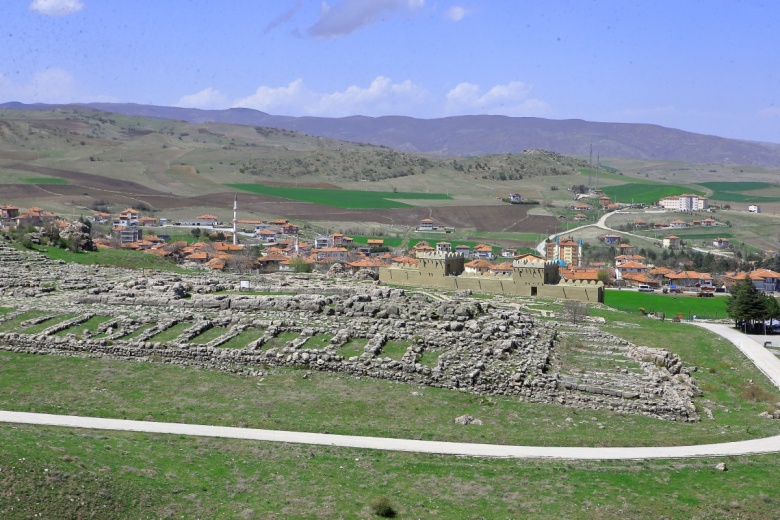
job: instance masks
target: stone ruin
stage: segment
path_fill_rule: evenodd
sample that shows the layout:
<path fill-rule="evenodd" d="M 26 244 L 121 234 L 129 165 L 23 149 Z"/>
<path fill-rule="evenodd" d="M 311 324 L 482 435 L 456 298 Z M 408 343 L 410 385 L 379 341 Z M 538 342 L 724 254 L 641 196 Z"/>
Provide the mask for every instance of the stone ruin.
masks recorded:
<path fill-rule="evenodd" d="M 53 262 L 35 253 L 22 252 L 0 244 L 0 306 L 15 308 L 10 314 L 0 315 L 0 326 L 33 308 L 45 313 L 0 334 L 0 349 L 16 352 L 92 357 L 192 365 L 255 376 L 272 367 L 291 367 L 445 388 L 480 395 L 512 396 L 521 401 L 551 403 L 584 409 L 605 409 L 678 421 L 700 420 L 691 399 L 700 393 L 679 358 L 668 351 L 637 346 L 588 326 L 564 333 L 561 327 L 539 320 L 517 299 L 478 300 L 463 292 L 456 297 L 408 291 L 379 284 L 317 275 L 272 274 L 251 276 L 252 295 L 239 292 L 240 277 L 222 273 L 173 274 L 160 272 L 144 278 L 136 271 Z M 599 360 L 596 369 L 583 370 L 567 358 L 564 342 L 573 340 L 586 357 Z M 77 315 L 33 334 L 24 334 L 24 329 L 58 315 L 55 309 Z M 239 348 L 224 348 L 232 338 L 253 330 L 257 337 Z M 205 344 L 195 341 L 200 334 L 216 327 L 219 334 Z M 156 337 L 175 326 L 181 331 L 173 340 L 159 341 Z M 85 330 L 81 325 L 97 315 L 105 318 L 95 330 Z"/>

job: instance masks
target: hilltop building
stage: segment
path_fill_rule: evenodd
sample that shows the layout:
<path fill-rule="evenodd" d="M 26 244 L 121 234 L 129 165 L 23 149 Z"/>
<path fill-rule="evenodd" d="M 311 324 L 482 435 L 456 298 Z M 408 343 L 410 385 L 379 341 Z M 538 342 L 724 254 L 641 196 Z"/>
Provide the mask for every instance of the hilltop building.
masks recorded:
<path fill-rule="evenodd" d="M 708 207 L 708 198 L 694 194 L 682 194 L 663 198 L 659 200 L 659 205 L 668 210 L 675 211 L 687 211 L 706 210 Z"/>

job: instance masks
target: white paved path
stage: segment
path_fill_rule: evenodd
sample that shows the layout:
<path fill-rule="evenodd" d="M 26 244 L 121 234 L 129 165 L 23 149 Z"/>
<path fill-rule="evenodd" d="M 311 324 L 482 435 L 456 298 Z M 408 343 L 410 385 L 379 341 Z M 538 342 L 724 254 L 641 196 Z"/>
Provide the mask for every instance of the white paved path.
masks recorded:
<path fill-rule="evenodd" d="M 780 452 L 780 436 L 745 441 L 695 446 L 610 448 L 594 447 L 559 447 L 513 446 L 427 441 L 296 432 L 187 424 L 138 421 L 1 411 L 0 421 L 12 423 L 165 434 L 171 434 L 240 439 L 381 450 L 482 457 L 583 460 L 615 460 L 680 458 L 756 454 Z"/>
<path fill-rule="evenodd" d="M 0 411 L 0 422 L 107 430 L 228 438 L 394 451 L 484 457 L 582 460 L 623 460 L 710 457 L 772 453 L 780 453 L 780 436 L 725 443 L 689 446 L 659 447 L 560 447 L 512 446 L 428 441 L 266 430 L 203 425 L 139 421 L 4 411 Z M 696 323 L 727 338 L 745 353 L 774 384 L 780 387 L 780 360 L 765 349 L 757 342 L 725 325 Z"/>

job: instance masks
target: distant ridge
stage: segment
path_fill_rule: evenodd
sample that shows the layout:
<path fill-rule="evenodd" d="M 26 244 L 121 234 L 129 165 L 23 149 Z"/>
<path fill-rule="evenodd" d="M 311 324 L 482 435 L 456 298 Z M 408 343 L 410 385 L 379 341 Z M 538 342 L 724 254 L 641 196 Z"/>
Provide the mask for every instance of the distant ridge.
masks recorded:
<path fill-rule="evenodd" d="M 264 112 L 245 108 L 210 110 L 123 103 L 98 103 L 63 105 L 25 104 L 12 102 L 0 105 L 2 109 L 27 110 L 71 109 L 85 108 L 151 118 L 180 120 L 192 123 L 222 123 L 273 127 L 341 140 L 381 145 L 400 150 L 455 156 L 519 153 L 527 149 L 543 149 L 569 155 L 588 156 L 592 144 L 593 151 L 603 158 L 616 157 L 649 160 L 679 161 L 692 163 L 737 164 L 771 167 L 780 167 L 780 144 L 739 140 L 695 133 L 648 124 L 591 122 L 582 120 L 554 120 L 539 118 L 480 115 L 427 119 L 398 116 L 367 117 L 355 116 L 340 118 L 276 116 Z"/>

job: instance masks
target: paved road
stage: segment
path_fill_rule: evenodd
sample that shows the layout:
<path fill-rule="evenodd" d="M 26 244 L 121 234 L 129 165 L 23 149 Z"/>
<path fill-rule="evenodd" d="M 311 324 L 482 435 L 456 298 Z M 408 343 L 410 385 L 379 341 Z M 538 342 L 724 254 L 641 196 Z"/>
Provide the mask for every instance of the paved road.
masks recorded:
<path fill-rule="evenodd" d="M 214 437 L 356 448 L 380 450 L 482 457 L 582 460 L 617 460 L 681 458 L 756 454 L 780 452 L 780 436 L 745 441 L 693 446 L 659 447 L 633 447 L 629 448 L 508 446 L 484 444 L 458 443 L 324 434 L 186 424 L 137 421 L 1 411 L 0 421 L 9 423 L 43 425 L 107 430 Z"/>
<path fill-rule="evenodd" d="M 583 460 L 624 460 L 708 457 L 773 453 L 780 453 L 780 436 L 742 441 L 694 446 L 606 448 L 600 447 L 559 447 L 513 446 L 410 440 L 240 428 L 203 425 L 138 421 L 4 411 L 0 411 L 0 422 L 107 430 L 243 439 L 276 442 L 424 453 L 484 457 Z M 702 323 L 695 324 L 722 335 L 744 352 L 772 382 L 780 388 L 780 360 L 769 352 L 759 343 L 725 325 Z"/>

